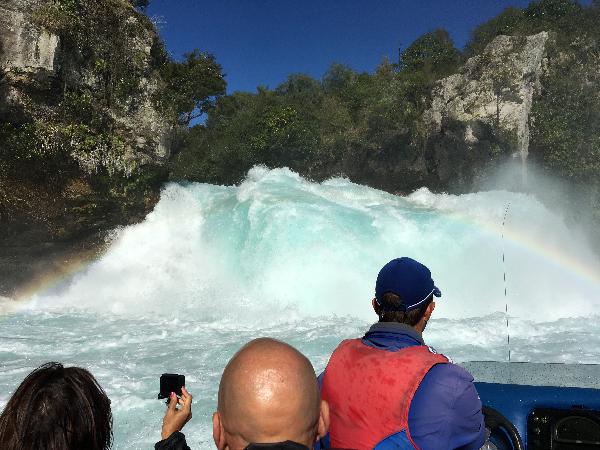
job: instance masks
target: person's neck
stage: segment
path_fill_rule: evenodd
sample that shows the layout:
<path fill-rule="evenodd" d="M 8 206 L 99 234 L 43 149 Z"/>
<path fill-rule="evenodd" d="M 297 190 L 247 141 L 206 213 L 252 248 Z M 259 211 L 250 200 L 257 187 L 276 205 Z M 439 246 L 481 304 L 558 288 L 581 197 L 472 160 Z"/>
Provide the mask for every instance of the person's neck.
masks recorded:
<path fill-rule="evenodd" d="M 425 329 L 426 325 L 426 323 L 422 324 L 424 323 L 419 322 L 419 323 L 411 327 L 415 330 L 415 331 L 421 335 L 422 335 Z"/>
<path fill-rule="evenodd" d="M 387 330 L 385 331 L 401 332 L 409 335 L 422 342 L 422 333 L 414 326 L 409 325 L 405 323 L 394 321 L 380 321 L 370 329 L 370 331 Z"/>

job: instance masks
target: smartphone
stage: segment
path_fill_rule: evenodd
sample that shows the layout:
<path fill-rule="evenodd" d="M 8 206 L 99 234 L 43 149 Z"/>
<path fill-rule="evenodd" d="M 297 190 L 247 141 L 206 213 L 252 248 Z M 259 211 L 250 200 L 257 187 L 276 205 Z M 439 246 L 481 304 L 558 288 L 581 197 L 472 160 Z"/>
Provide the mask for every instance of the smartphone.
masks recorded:
<path fill-rule="evenodd" d="M 173 374 L 165 373 L 160 376 L 160 391 L 158 395 L 158 399 L 164 399 L 169 398 L 171 392 L 174 392 L 179 398 L 182 394 L 181 388 L 185 385 L 185 375 Z"/>

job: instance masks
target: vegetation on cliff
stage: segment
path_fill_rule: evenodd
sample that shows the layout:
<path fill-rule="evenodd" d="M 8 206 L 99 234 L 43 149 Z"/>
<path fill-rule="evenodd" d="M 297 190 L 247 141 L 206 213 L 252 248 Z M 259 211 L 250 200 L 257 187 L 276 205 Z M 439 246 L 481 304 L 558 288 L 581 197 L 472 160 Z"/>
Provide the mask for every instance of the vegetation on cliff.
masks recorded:
<path fill-rule="evenodd" d="M 460 55 L 445 30 L 436 30 L 421 37 L 403 52 L 399 61 L 394 63 L 384 60 L 373 74 L 358 73 L 343 65 L 333 64 L 320 81 L 302 74 L 293 74 L 273 91 L 259 86 L 257 94 L 237 92 L 219 99 L 208 115 L 207 123 L 191 128 L 185 143 L 185 148 L 177 157 L 172 170 L 172 178 L 225 183 L 238 182 L 254 164 L 265 164 L 272 167 L 287 166 L 311 178 L 320 179 L 343 173 L 358 181 L 391 190 L 412 189 L 422 182 L 422 176 L 416 174 L 422 169 L 413 166 L 414 157 L 422 151 L 425 141 L 424 128 L 419 126 L 419 119 L 427 106 L 427 94 L 436 80 L 455 71 L 460 61 Z"/>
<path fill-rule="evenodd" d="M 0 258 L 0 295 L 10 292 L 11 280 L 31 278 L 31 257 L 29 253 L 35 247 L 45 248 L 43 259 L 67 242 L 98 241 L 104 231 L 142 219 L 156 203 L 161 185 L 168 177 L 167 162 L 175 143 L 178 130 L 198 114 L 204 113 L 226 88 L 221 69 L 212 55 L 194 50 L 182 61 L 176 61 L 167 54 L 152 22 L 139 10 L 149 2 L 136 0 L 9 0 L 0 6 L 3 26 L 0 37 L 24 45 L 23 49 L 0 45 L 0 218 L 2 254 Z M 22 61 L 22 54 L 47 52 L 43 57 L 47 64 L 37 64 L 37 60 Z"/>
<path fill-rule="evenodd" d="M 133 8 L 146 6 L 147 2 L 119 0 L 100 0 L 92 2 L 80 0 L 52 0 L 41 4 L 33 10 L 32 21 L 42 29 L 60 37 L 59 62 L 56 74 L 32 77 L 14 82 L 24 92 L 22 101 L 0 124 L 0 176 L 5 179 L 34 181 L 60 187 L 79 177 L 111 187 L 105 194 L 114 194 L 118 186 L 137 190 L 142 197 L 148 190 L 153 191 L 165 179 L 170 135 L 179 124 L 188 124 L 198 111 L 204 112 L 216 96 L 224 94 L 225 84 L 220 67 L 211 55 L 193 50 L 182 63 L 169 58 L 150 20 Z M 7 66 L 8 74 L 19 72 Z"/>
<path fill-rule="evenodd" d="M 238 182 L 252 165 L 286 166 L 317 180 L 341 173 L 356 181 L 393 191 L 405 191 L 424 185 L 439 189 L 453 188 L 438 175 L 440 161 L 436 160 L 440 146 L 456 148 L 445 153 L 466 156 L 459 148 L 467 126 L 477 128 L 484 159 L 501 160 L 514 152 L 515 139 L 500 127 L 500 105 L 515 88 L 513 79 L 499 69 L 495 81 L 497 119 L 495 124 L 446 122 L 443 135 L 435 136 L 423 121 L 423 115 L 431 103 L 432 88 L 441 79 L 459 71 L 467 58 L 482 54 L 486 46 L 498 35 L 526 36 L 539 31 L 552 31 L 541 87 L 534 101 L 531 119 L 531 156 L 549 170 L 582 183 L 598 177 L 598 68 L 597 47 L 600 33 L 595 25 L 600 17 L 598 1 L 585 8 L 573 0 L 536 0 L 524 9 L 510 8 L 476 29 L 463 53 L 457 49 L 444 29 L 426 33 L 401 52 L 398 62 L 382 61 L 373 74 L 361 73 L 334 63 L 320 81 L 297 73 L 274 89 L 259 87 L 256 94 L 236 92 L 226 97 L 222 70 L 212 55 L 195 50 L 179 63 L 168 56 L 149 19 L 132 7 L 147 7 L 147 1 L 107 0 L 88 2 L 80 0 L 51 0 L 36 10 L 33 18 L 39 26 L 61 37 L 62 61 L 55 87 L 38 86 L 40 94 L 52 93 L 51 107 L 33 108 L 18 119 L 0 126 L 0 136 L 4 144 L 0 162 L 0 170 L 7 174 L 32 173 L 41 178 L 69 179 L 65 174 L 92 173 L 97 177 L 128 179 L 139 187 L 138 176 L 154 185 L 165 178 L 164 161 L 131 159 L 132 124 L 118 118 L 130 116 L 148 101 L 159 114 L 155 119 L 171 126 L 171 146 L 176 139 L 176 156 L 170 167 L 171 179 L 231 183 Z M 208 112 L 208 120 L 185 131 L 184 127 Z M 462 180 L 462 189 L 468 189 L 469 180 Z"/>
<path fill-rule="evenodd" d="M 66 173 L 77 174 L 78 170 L 120 177 L 135 177 L 145 170 L 140 167 L 162 165 L 162 161 L 138 161 L 128 153 L 128 148 L 139 146 L 129 117 L 139 113 L 155 115 L 147 120 L 161 125 L 147 134 L 165 134 L 165 128 L 180 123 L 188 123 L 197 110 L 204 111 L 214 96 L 224 93 L 225 86 L 220 67 L 211 55 L 197 51 L 191 52 L 183 63 L 168 57 L 150 19 L 132 9 L 130 2 L 122 0 L 102 0 L 91 2 L 79 0 L 55 0 L 44 4 L 34 11 L 33 19 L 41 28 L 60 37 L 61 62 L 57 76 L 34 86 L 45 99 L 38 103 L 32 102 L 26 105 L 23 114 L 3 123 L 0 132 L 4 143 L 0 168 L 6 175 L 22 172 L 18 167 L 22 164 L 42 175 L 64 180 Z M 148 111 L 148 106 L 154 106 L 156 111 Z"/>
<path fill-rule="evenodd" d="M 398 62 L 383 61 L 373 74 L 357 73 L 351 69 L 335 63 L 320 81 L 301 74 L 291 75 L 285 83 L 272 90 L 260 87 L 257 94 L 237 93 L 221 98 L 205 124 L 194 127 L 191 131 L 185 151 L 180 154 L 173 171 L 173 177 L 220 182 L 236 182 L 252 164 L 286 165 L 317 179 L 341 172 L 360 180 L 390 179 L 390 171 L 398 170 L 387 165 L 403 155 L 411 161 L 415 153 L 424 152 L 426 144 L 421 118 L 428 104 L 431 87 L 436 81 L 457 71 L 468 56 L 478 53 L 498 34 L 526 35 L 541 30 L 556 30 L 562 37 L 559 42 L 570 43 L 587 32 L 572 24 L 594 23 L 595 7 L 585 8 L 570 0 L 543 0 L 532 3 L 526 10 L 510 9 L 476 30 L 464 53 L 456 49 L 444 29 L 424 34 L 402 52 Z M 511 82 L 510 77 L 498 77 L 497 93 L 506 91 L 504 84 Z M 398 172 L 397 186 L 409 189 L 406 178 Z M 373 167 L 380 164 L 386 168 L 380 172 Z"/>
<path fill-rule="evenodd" d="M 530 118 L 531 126 L 530 154 L 532 159 L 548 172 L 568 182 L 570 201 L 585 214 L 591 214 L 596 223 L 600 223 L 600 27 L 600 1 L 594 0 L 587 8 L 572 0 L 543 0 L 531 3 L 525 10 L 510 8 L 492 20 L 477 28 L 466 50 L 468 54 L 477 53 L 494 38 L 501 34 L 524 36 L 541 31 L 551 31 L 553 38 L 548 43 L 545 68 L 540 81 L 541 88 L 534 99 Z"/>

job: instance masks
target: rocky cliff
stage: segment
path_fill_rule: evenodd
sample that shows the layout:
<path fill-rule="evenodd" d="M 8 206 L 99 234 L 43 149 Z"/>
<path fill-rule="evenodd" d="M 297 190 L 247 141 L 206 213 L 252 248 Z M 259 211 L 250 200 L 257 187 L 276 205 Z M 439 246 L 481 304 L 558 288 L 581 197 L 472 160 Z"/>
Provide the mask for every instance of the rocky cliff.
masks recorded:
<path fill-rule="evenodd" d="M 497 166 L 498 161 L 511 157 L 520 157 L 523 170 L 523 177 L 526 177 L 526 167 L 530 137 L 529 122 L 534 94 L 539 91 L 544 57 L 549 36 L 546 31 L 532 36 L 522 37 L 498 36 L 486 47 L 483 53 L 467 60 L 459 72 L 439 81 L 433 90 L 431 106 L 425 113 L 423 119 L 429 135 L 429 159 L 441 185 L 470 188 L 477 177 L 484 178 L 487 170 Z"/>
<path fill-rule="evenodd" d="M 156 52 L 161 44 L 152 24 L 125 1 L 115 0 L 84 3 L 46 0 L 2 0 L 0 9 L 0 295 L 11 296 L 18 294 L 25 281 L 36 283 L 36 277 L 53 270 L 60 271 L 82 255 L 91 255 L 101 247 L 106 230 L 140 220 L 155 205 L 160 184 L 166 175 L 165 165 L 169 157 L 170 122 L 156 105 L 154 99 L 161 82 L 155 66 Z"/>
<path fill-rule="evenodd" d="M 571 35 L 545 31 L 529 36 L 497 36 L 477 55 L 467 60 L 458 73 L 439 80 L 432 91 L 431 106 L 422 117 L 428 135 L 426 153 L 429 173 L 434 175 L 432 185 L 441 189 L 462 192 L 475 189 L 509 159 L 521 165 L 521 174 L 502 188 L 525 190 L 534 194 L 549 206 L 563 212 L 567 221 L 586 230 L 593 247 L 600 251 L 600 115 L 600 59 L 598 51 L 598 38 L 593 34 L 575 32 Z M 527 174 L 530 166 L 535 168 L 538 180 Z"/>
<path fill-rule="evenodd" d="M 5 71 L 14 71 L 18 70 L 29 71 L 38 71 L 42 70 L 52 73 L 56 73 L 55 58 L 56 60 L 59 41 L 58 37 L 34 25 L 31 20 L 34 9 L 42 4 L 42 1 L 13 0 L 6 0 L 0 6 L 0 36 L 2 44 L 2 52 L 0 56 L 0 63 Z"/>
<path fill-rule="evenodd" d="M 66 92 L 80 92 L 93 93 L 102 88 L 102 74 L 98 75 L 98 66 L 111 63 L 104 58 L 93 58 L 66 42 L 43 26 L 45 17 L 38 16 L 51 13 L 52 9 L 42 9 L 53 3 L 48 0 L 5 0 L 0 6 L 0 68 L 2 80 L 0 103 L 0 121 L 14 123 L 20 121 L 55 119 L 57 112 L 52 108 L 63 99 Z M 125 141 L 123 148 L 107 148 L 104 155 L 97 154 L 87 162 L 77 153 L 73 154 L 87 172 L 98 172 L 100 166 L 129 175 L 145 164 L 163 164 L 169 157 L 168 138 L 169 124 L 156 109 L 152 101 L 159 82 L 157 75 L 152 70 L 152 50 L 158 39 L 154 29 L 145 17 L 139 14 L 126 2 L 115 2 L 127 16 L 123 21 L 124 33 L 134 36 L 127 41 L 126 53 L 119 56 L 135 59 L 138 73 L 134 81 L 136 85 L 134 95 L 120 101 L 115 101 L 104 111 L 112 120 L 111 126 L 119 131 L 119 137 Z"/>

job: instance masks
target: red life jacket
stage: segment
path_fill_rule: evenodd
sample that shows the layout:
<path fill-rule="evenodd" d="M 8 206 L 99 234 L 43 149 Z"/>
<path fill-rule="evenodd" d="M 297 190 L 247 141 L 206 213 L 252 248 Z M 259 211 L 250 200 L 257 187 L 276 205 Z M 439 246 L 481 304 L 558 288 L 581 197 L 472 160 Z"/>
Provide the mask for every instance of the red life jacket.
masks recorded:
<path fill-rule="evenodd" d="M 330 442 L 332 447 L 370 450 L 387 437 L 403 431 L 414 448 L 419 449 L 411 438 L 408 426 L 408 415 L 411 402 L 418 387 L 425 375 L 434 365 L 448 362 L 447 357 L 434 353 L 428 346 L 413 346 L 393 352 L 368 346 L 359 339 L 344 340 L 333 353 L 326 369 L 321 394 L 330 405 Z"/>

